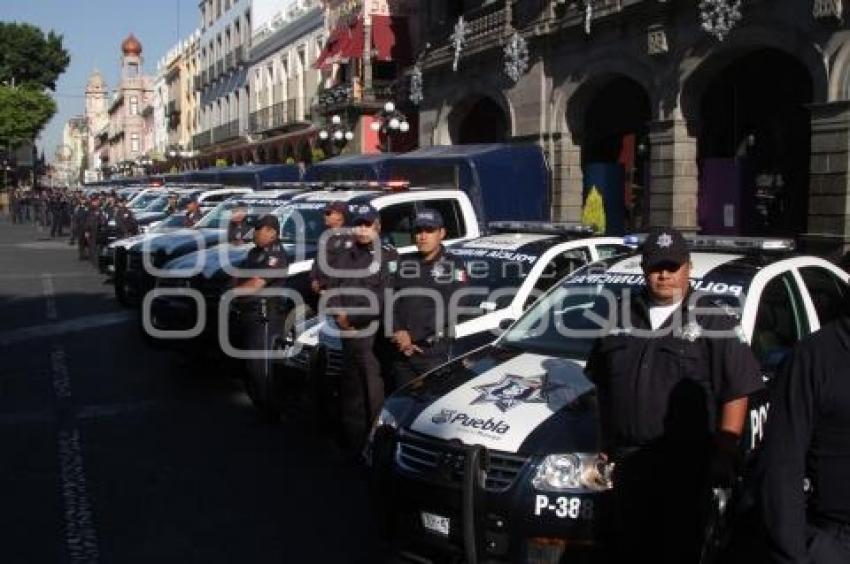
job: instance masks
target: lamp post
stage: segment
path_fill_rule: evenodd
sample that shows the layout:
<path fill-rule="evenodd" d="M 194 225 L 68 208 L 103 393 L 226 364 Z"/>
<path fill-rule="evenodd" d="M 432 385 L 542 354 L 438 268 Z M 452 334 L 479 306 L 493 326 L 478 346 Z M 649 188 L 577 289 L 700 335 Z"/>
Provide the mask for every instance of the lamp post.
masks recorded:
<path fill-rule="evenodd" d="M 331 115 L 330 126 L 322 129 L 319 133 L 319 137 L 322 141 L 326 141 L 330 140 L 334 146 L 341 147 L 354 138 L 354 133 L 349 128 L 347 124 L 343 124 L 342 118 L 337 114 Z"/>
<path fill-rule="evenodd" d="M 385 136 L 387 140 L 387 148 L 386 152 L 392 152 L 392 135 L 399 133 L 406 133 L 410 130 L 410 125 L 405 114 L 397 110 L 395 104 L 391 101 L 387 101 L 384 106 L 382 111 L 376 115 L 376 121 L 373 121 L 370 126 L 372 130 Z"/>

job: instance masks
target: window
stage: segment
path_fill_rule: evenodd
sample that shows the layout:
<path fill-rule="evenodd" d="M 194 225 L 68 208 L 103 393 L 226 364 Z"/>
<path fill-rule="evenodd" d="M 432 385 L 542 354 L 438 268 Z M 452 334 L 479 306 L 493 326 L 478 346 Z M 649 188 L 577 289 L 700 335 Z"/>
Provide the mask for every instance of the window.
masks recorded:
<path fill-rule="evenodd" d="M 443 199 L 417 203 L 417 207 L 419 211 L 426 208 L 438 211 L 442 216 L 444 221 L 447 240 L 456 239 L 466 235 L 466 226 L 463 220 L 464 217 L 458 201 L 453 199 Z"/>
<path fill-rule="evenodd" d="M 775 278 L 766 285 L 760 297 L 752 340 L 753 351 L 764 367 L 775 368 L 802 336 L 809 332 L 809 327 L 801 303 L 799 292 L 792 277 L 786 273 Z"/>
<path fill-rule="evenodd" d="M 551 259 L 544 269 L 534 287 L 534 291 L 530 297 L 531 302 L 541 294 L 548 290 L 553 284 L 571 272 L 588 263 L 590 259 L 589 250 L 585 247 L 581 248 L 571 249 L 557 255 Z"/>
<path fill-rule="evenodd" d="M 848 305 L 848 287 L 846 283 L 827 269 L 820 267 L 811 266 L 798 269 L 802 277 L 811 297 L 821 325 L 822 326 L 850 312 Z"/>
<path fill-rule="evenodd" d="M 129 114 L 132 116 L 138 115 L 139 111 L 138 105 L 138 97 L 134 96 L 130 96 Z"/>
<path fill-rule="evenodd" d="M 635 250 L 625 245 L 597 245 L 597 252 L 601 260 L 607 259 L 622 254 L 630 254 Z"/>
<path fill-rule="evenodd" d="M 134 78 L 138 77 L 138 64 L 134 62 L 127 63 L 127 74 L 128 78 Z"/>
<path fill-rule="evenodd" d="M 404 203 L 389 206 L 379 211 L 381 224 L 382 239 L 397 247 L 401 247 L 408 246 L 413 244 L 413 232 L 412 227 L 415 214 L 415 208 L 413 203 Z"/>
<path fill-rule="evenodd" d="M 138 153 L 140 150 L 140 141 L 139 134 L 133 133 L 135 134 L 131 134 L 131 138 L 130 149 L 131 153 Z"/>

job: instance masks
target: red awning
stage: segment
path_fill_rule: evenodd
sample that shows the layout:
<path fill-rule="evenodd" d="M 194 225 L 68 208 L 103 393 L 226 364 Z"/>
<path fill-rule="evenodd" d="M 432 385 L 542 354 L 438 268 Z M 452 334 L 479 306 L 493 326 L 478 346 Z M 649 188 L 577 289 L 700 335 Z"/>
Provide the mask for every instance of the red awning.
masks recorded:
<path fill-rule="evenodd" d="M 372 15 L 372 33 L 373 59 L 383 61 L 396 61 L 404 64 L 411 62 L 411 52 L 410 37 L 407 18 L 377 15 Z"/>
<path fill-rule="evenodd" d="M 322 51 L 314 64 L 314 68 L 324 68 L 345 59 L 362 57 L 363 53 L 365 31 L 362 18 L 358 18 L 351 23 L 338 25 L 331 33 Z"/>

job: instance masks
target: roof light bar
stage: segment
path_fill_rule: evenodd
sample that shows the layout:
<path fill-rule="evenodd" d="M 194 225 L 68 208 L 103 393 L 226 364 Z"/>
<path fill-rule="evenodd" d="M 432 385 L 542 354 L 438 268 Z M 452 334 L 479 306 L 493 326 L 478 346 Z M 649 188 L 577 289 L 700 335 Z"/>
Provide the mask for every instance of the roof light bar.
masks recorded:
<path fill-rule="evenodd" d="M 571 222 L 549 222 L 527 221 L 493 221 L 487 223 L 489 230 L 497 232 L 518 232 L 548 234 L 573 234 L 590 236 L 594 234 L 593 227 L 579 223 Z"/>
<path fill-rule="evenodd" d="M 693 250 L 726 250 L 747 251 L 792 252 L 796 247 L 795 241 L 791 239 L 765 238 L 757 237 L 713 236 L 702 235 L 691 236 L 686 234 L 685 238 Z M 635 247 L 642 245 L 646 241 L 647 234 L 630 234 L 623 237 L 624 244 Z"/>

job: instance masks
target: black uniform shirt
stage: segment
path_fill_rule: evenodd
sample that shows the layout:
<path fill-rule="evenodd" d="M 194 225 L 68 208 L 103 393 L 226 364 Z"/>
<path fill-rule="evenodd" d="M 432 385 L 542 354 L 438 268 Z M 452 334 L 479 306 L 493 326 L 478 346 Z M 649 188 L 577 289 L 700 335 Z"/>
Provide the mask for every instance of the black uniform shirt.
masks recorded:
<path fill-rule="evenodd" d="M 268 277 L 261 276 L 267 281 L 267 286 L 278 286 L 283 284 L 283 279 L 278 272 L 273 275 L 271 271 L 278 271 L 286 269 L 288 265 L 288 260 L 285 252 L 278 241 L 265 247 L 254 246 L 248 253 L 243 268 L 254 270 L 266 270 L 270 272 Z"/>
<path fill-rule="evenodd" d="M 468 276 L 463 262 L 457 258 L 447 254 L 442 246 L 439 253 L 433 261 L 427 262 L 418 254 L 400 262 L 396 279 L 396 290 L 413 292 L 399 297 L 393 302 L 393 331 L 406 330 L 410 335 L 413 342 L 417 343 L 434 336 L 448 336 L 453 329 L 449 308 L 452 294 L 468 282 Z M 416 288 L 436 291 L 441 296 L 442 304 L 435 303 L 434 297 L 424 293 L 415 293 Z M 442 323 L 438 326 L 437 312 L 439 306 L 442 311 Z"/>
<path fill-rule="evenodd" d="M 326 238 L 319 246 L 317 250 L 317 256 L 313 263 L 310 274 L 310 280 L 318 283 L 321 289 L 327 288 L 329 283 L 329 275 L 321 267 L 319 257 L 324 254 L 325 260 L 330 267 L 338 269 L 341 255 L 352 248 L 354 244 L 352 237 L 346 233 L 334 233 Z"/>
<path fill-rule="evenodd" d="M 658 331 L 651 332 L 647 298 L 642 295 L 632 298 L 631 323 L 635 329 L 650 331 L 652 335 L 637 335 L 623 328 L 623 319 L 618 320 L 617 329 L 596 341 L 587 362 L 586 372 L 597 387 L 602 434 L 606 449 L 616 456 L 618 450 L 646 445 L 661 440 L 700 444 L 716 431 L 719 405 L 748 395 L 764 387 L 759 366 L 749 347 L 743 340 L 735 318 L 720 310 L 717 315 L 704 315 L 690 320 L 685 299 L 682 308 L 682 330 L 668 330 L 676 315 L 672 315 Z M 702 331 L 724 331 L 729 337 L 702 337 Z"/>
<path fill-rule="evenodd" d="M 345 310 L 356 308 L 367 308 L 377 303 L 379 313 L 383 310 L 385 288 L 392 288 L 392 280 L 398 264 L 398 255 L 395 249 L 388 245 L 380 246 L 380 263 L 376 258 L 376 254 L 372 245 L 361 245 L 356 243 L 340 252 L 336 260 L 336 268 L 342 271 L 348 270 L 355 271 L 352 276 L 340 275 L 329 280 L 328 289 L 338 289 L 342 292 L 328 300 L 328 306 Z M 368 315 L 364 313 L 348 314 L 349 322 L 356 328 L 366 327 L 373 320 L 378 319 L 380 315 Z M 346 293 L 350 289 L 372 291 L 376 301 L 372 301 L 361 293 Z M 368 272 L 365 276 L 357 275 L 357 270 L 361 274 Z"/>
<path fill-rule="evenodd" d="M 130 209 L 125 207 L 116 209 L 116 215 L 115 219 L 120 238 L 138 234 L 139 231 L 137 222 L 133 213 Z"/>
<path fill-rule="evenodd" d="M 801 342 L 776 379 L 768 415 L 763 448 L 759 462 L 765 518 L 772 542 L 772 556 L 776 562 L 808 562 L 806 540 L 806 512 L 815 521 L 824 520 L 850 524 L 850 372 L 850 319 L 843 318 L 827 326 Z M 807 504 L 803 488 L 804 476 L 809 478 L 812 488 Z"/>

